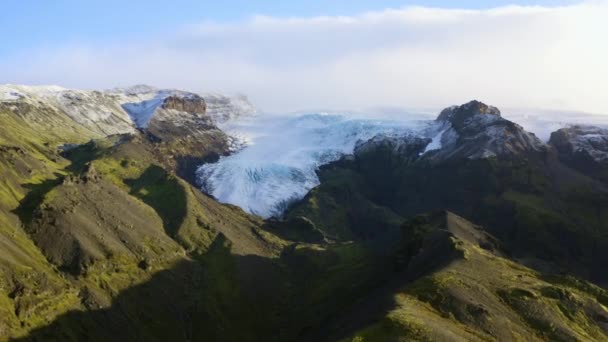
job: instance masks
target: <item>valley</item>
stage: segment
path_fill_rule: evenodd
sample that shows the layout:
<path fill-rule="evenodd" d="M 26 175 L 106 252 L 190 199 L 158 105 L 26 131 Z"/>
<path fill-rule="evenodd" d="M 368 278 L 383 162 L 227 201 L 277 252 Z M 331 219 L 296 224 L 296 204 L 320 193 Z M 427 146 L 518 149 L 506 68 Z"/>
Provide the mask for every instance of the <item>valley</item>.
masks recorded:
<path fill-rule="evenodd" d="M 21 341 L 259 341 L 398 341 L 402 340 L 495 341 L 604 341 L 608 339 L 608 279 L 604 267 L 608 262 L 607 132 L 601 128 L 567 126 L 555 132 L 547 143 L 501 115 L 500 110 L 477 101 L 444 109 L 435 120 L 395 122 L 351 119 L 330 115 L 312 115 L 264 121 L 245 98 L 157 89 L 145 86 L 104 91 L 79 91 L 60 88 L 2 86 L 0 104 L 0 340 Z M 252 132 L 251 142 L 230 132 Z M 250 125 L 248 129 L 229 129 L 239 125 Z"/>

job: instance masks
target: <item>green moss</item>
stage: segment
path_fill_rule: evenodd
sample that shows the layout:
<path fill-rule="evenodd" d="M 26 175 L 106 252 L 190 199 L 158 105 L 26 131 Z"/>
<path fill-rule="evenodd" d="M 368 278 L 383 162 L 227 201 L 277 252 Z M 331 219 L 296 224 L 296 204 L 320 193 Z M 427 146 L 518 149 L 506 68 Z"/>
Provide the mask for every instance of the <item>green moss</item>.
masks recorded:
<path fill-rule="evenodd" d="M 43 202 L 45 198 L 54 188 L 62 183 L 63 178 L 60 174 L 56 174 L 56 178 L 46 180 L 37 184 L 25 184 L 24 187 L 30 190 L 24 198 L 20 202 L 19 206 L 14 211 L 19 217 L 21 221 L 27 225 L 31 224 L 34 212 Z"/>
<path fill-rule="evenodd" d="M 591 295 L 596 298 L 598 302 L 599 302 L 605 306 L 608 306 L 608 291 L 595 285 L 572 276 L 550 275 L 544 275 L 542 279 L 550 283 L 562 285 Z"/>
<path fill-rule="evenodd" d="M 166 231 L 169 236 L 175 237 L 183 223 L 187 213 L 187 206 L 185 189 L 178 181 L 175 177 L 169 174 L 162 168 L 158 166 L 152 165 L 141 174 L 140 178 L 124 181 L 131 188 L 130 193 L 137 197 L 156 210 L 156 211 L 163 220 L 164 226 Z"/>

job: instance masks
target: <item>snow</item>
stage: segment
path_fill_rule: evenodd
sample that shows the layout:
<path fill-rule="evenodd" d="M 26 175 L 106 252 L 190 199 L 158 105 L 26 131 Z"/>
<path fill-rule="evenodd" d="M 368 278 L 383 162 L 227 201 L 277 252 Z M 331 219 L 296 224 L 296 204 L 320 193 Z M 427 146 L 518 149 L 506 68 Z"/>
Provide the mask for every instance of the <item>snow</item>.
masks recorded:
<path fill-rule="evenodd" d="M 442 130 L 433 137 L 431 143 L 428 144 L 422 154 L 423 155 L 428 152 L 431 151 L 441 149 L 442 145 L 441 141 L 443 134 L 450 128 L 447 128 Z"/>
<path fill-rule="evenodd" d="M 231 96 L 231 97 L 214 93 L 200 94 L 205 99 L 207 106 L 207 114 L 214 119 L 216 123 L 221 124 L 239 117 L 256 115 L 257 111 L 256 108 L 251 104 L 246 96 L 242 95 Z"/>
<path fill-rule="evenodd" d="M 351 154 L 358 141 L 367 140 L 379 134 L 403 134 L 410 131 L 415 124 L 407 121 L 394 121 L 351 119 L 338 115 L 309 114 L 297 116 L 261 116 L 245 118 L 220 127 L 233 135 L 238 135 L 246 147 L 231 156 L 221 158 L 218 163 L 201 165 L 197 173 L 203 190 L 223 202 L 239 206 L 248 212 L 265 217 L 280 216 L 287 205 L 304 197 L 311 189 L 320 183 L 316 173 L 319 166 L 337 160 L 347 154 Z"/>
<path fill-rule="evenodd" d="M 154 115 L 158 107 L 162 105 L 164 101 L 164 96 L 158 96 L 152 99 L 140 102 L 128 103 L 122 104 L 123 109 L 127 112 L 135 124 L 139 128 L 145 128 Z"/>
<path fill-rule="evenodd" d="M 20 99 L 24 97 L 24 95 L 16 91 L 5 91 L 0 93 L 0 101 L 15 101 Z"/>
<path fill-rule="evenodd" d="M 9 102 L 22 102 L 37 106 L 43 106 L 50 110 L 63 113 L 75 122 L 88 128 L 98 133 L 107 135 L 111 134 L 126 133 L 134 131 L 132 121 L 116 100 L 99 92 L 80 90 L 72 90 L 53 85 L 45 86 L 0 85 L 0 101 Z"/>
<path fill-rule="evenodd" d="M 220 124 L 228 122 L 242 116 L 251 116 L 256 113 L 256 109 L 244 95 L 228 96 L 215 93 L 197 93 L 189 92 L 173 89 L 160 89 L 145 85 L 138 85 L 130 87 L 106 90 L 105 93 L 113 96 L 117 98 L 122 107 L 129 115 L 138 128 L 145 128 L 155 115 L 157 110 L 162 104 L 165 99 L 170 96 L 176 96 L 184 98 L 201 97 L 204 99 L 207 105 L 207 115 L 211 117 L 216 123 Z M 175 111 L 173 119 L 179 120 L 179 113 Z"/>

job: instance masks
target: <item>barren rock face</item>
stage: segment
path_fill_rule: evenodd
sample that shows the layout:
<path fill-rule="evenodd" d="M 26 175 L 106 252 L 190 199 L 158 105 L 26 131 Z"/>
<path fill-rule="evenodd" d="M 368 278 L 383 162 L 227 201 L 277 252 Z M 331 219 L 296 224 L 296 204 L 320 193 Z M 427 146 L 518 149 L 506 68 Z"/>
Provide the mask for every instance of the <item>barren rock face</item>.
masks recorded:
<path fill-rule="evenodd" d="M 474 100 L 466 104 L 459 106 L 455 106 L 444 109 L 437 118 L 437 121 L 449 121 L 455 128 L 459 128 L 466 124 L 466 120 L 478 115 L 491 115 L 496 117 L 500 117 L 501 113 L 499 109 L 485 104 L 476 100 Z"/>
<path fill-rule="evenodd" d="M 510 156 L 525 153 L 542 151 L 546 146 L 535 135 L 526 131 L 519 125 L 501 117 L 500 111 L 496 108 L 477 101 L 472 101 L 464 105 L 451 107 L 442 111 L 436 121 L 444 125 L 445 130 L 441 137 L 441 148 L 428 157 L 434 160 L 441 160 L 457 158 L 477 159 L 498 156 Z"/>
<path fill-rule="evenodd" d="M 563 157 L 571 158 L 576 154 L 586 155 L 596 162 L 604 163 L 608 163 L 608 129 L 603 129 L 598 127 L 577 125 L 572 127 L 563 128 L 551 134 L 550 144 L 554 146 Z"/>
<path fill-rule="evenodd" d="M 597 180 L 608 183 L 608 129 L 591 126 L 576 125 L 560 129 L 552 133 L 549 143 L 554 147 L 560 160 L 571 167 Z"/>
<path fill-rule="evenodd" d="M 195 95 L 189 96 L 170 96 L 165 99 L 162 108 L 167 109 L 171 109 L 176 110 L 182 112 L 193 113 L 203 115 L 206 113 L 207 106 L 205 101 L 202 97 Z"/>

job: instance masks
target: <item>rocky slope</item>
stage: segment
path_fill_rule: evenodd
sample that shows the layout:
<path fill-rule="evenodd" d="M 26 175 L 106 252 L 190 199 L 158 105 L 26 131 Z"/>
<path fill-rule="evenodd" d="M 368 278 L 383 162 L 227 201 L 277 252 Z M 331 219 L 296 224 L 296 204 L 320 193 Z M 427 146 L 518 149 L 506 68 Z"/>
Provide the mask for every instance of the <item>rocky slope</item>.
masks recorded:
<path fill-rule="evenodd" d="M 494 107 L 488 106 L 478 101 L 472 101 L 461 106 L 456 106 L 443 110 L 436 120 L 445 129 L 441 135 L 441 148 L 430 158 L 441 161 L 451 158 L 461 158 L 476 159 L 497 156 L 503 157 L 517 155 L 522 153 L 539 152 L 544 149 L 544 144 L 531 133 L 527 132 L 520 126 L 501 117 L 500 111 Z"/>
<path fill-rule="evenodd" d="M 608 257 L 604 250 L 608 243 L 605 233 L 608 229 L 605 218 L 608 195 L 606 187 L 597 181 L 594 174 L 573 168 L 561 160 L 553 147 L 544 144 L 517 125 L 499 117 L 497 109 L 475 102 L 447 109 L 438 117 L 438 124 L 442 126 L 442 143 L 427 151 L 433 140 L 410 136 L 379 136 L 362 144 L 356 149 L 354 157 L 320 168 L 321 186 L 311 192 L 304 201 L 295 206 L 292 215 L 309 217 L 317 228 L 330 234 L 338 234 L 344 238 L 369 238 L 374 236 L 382 229 L 395 231 L 395 217 L 405 217 L 439 209 L 448 209 L 492 228 L 492 233 L 504 242 L 514 256 L 553 270 L 567 270 L 603 283 L 608 280 L 601 270 Z"/>
<path fill-rule="evenodd" d="M 113 97 L 98 91 L 88 91 L 72 90 L 55 86 L 19 86 L 5 85 L 0 87 L 0 103 L 8 109 L 19 113 L 26 119 L 35 122 L 55 119 L 59 117 L 66 116 L 77 124 L 90 131 L 90 134 L 98 137 L 112 134 L 129 133 L 135 130 L 131 120 L 128 115 L 122 108 L 120 102 Z M 21 108 L 29 108 L 29 114 Z"/>
<path fill-rule="evenodd" d="M 608 182 L 608 173 L 606 172 L 608 164 L 608 129 L 604 129 L 599 127 L 575 125 L 561 129 L 551 134 L 550 143 L 556 149 L 560 159 L 571 167 L 590 175 L 604 182 Z"/>
<path fill-rule="evenodd" d="M 441 212 L 417 217 L 405 223 L 402 228 L 410 235 L 412 231 L 419 231 L 419 250 L 412 249 L 412 241 L 403 241 L 403 254 L 413 254 L 404 271 L 408 279 L 419 278 L 409 283 L 404 279 L 386 287 L 383 292 L 356 307 L 341 323 L 346 326 L 363 317 L 376 322 L 354 334 L 346 340 L 354 341 L 432 340 L 455 341 L 459 340 L 474 341 L 511 341 L 515 340 L 538 341 L 581 341 L 604 340 L 608 337 L 606 291 L 596 287 L 588 286 L 569 278 L 547 277 L 505 258 L 494 238 L 486 233 L 483 229 L 450 212 Z M 370 300 L 381 301 L 383 297 L 393 299 L 385 311 L 378 311 Z M 420 269 L 431 270 L 427 275 L 418 278 Z M 368 317 L 376 310 L 376 318 Z"/>
<path fill-rule="evenodd" d="M 254 115 L 257 111 L 244 95 L 229 97 L 215 93 L 199 94 L 179 90 L 167 89 L 160 89 L 144 85 L 139 85 L 131 87 L 110 89 L 103 93 L 119 102 L 126 112 L 131 116 L 137 127 L 145 128 L 150 120 L 156 116 L 157 109 L 172 109 L 174 112 L 160 112 L 166 120 L 172 118 L 181 121 L 179 113 L 195 113 L 208 115 L 216 124 L 240 117 Z M 185 106 L 183 100 L 189 103 Z"/>
<path fill-rule="evenodd" d="M 444 109 L 430 127 L 423 132 L 423 136 L 409 134 L 404 136 L 395 135 L 391 136 L 379 135 L 368 141 L 363 142 L 357 146 L 355 154 L 371 151 L 377 148 L 384 149 L 388 148 L 398 155 L 411 155 L 415 150 L 419 156 L 434 162 L 445 162 L 449 160 L 473 159 L 484 159 L 492 157 L 511 157 L 523 154 L 543 152 L 547 147 L 534 134 L 526 131 L 519 125 L 501 117 L 501 113 L 498 109 L 474 100 L 465 104 Z"/>

